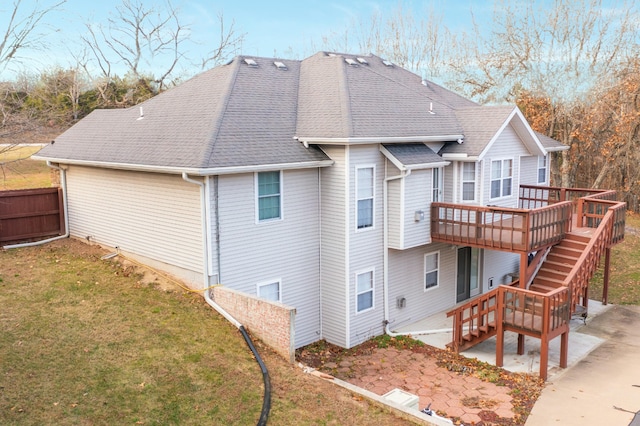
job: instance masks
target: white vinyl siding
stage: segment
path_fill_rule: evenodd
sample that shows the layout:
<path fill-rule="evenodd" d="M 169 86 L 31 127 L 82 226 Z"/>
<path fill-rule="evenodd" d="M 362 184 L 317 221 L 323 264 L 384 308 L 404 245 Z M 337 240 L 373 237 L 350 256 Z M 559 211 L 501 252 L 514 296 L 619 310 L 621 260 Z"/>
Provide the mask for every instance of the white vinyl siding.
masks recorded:
<path fill-rule="evenodd" d="M 348 269 L 347 273 L 349 296 L 348 306 L 349 310 L 349 337 L 348 346 L 352 347 L 381 332 L 380 327 L 373 325 L 382 323 L 384 319 L 382 281 L 384 236 L 383 229 L 383 203 L 378 201 L 383 199 L 384 157 L 381 153 L 377 144 L 348 147 L 349 155 L 349 196 L 350 215 L 349 222 L 351 226 L 348 236 L 348 251 L 346 255 L 348 259 Z M 365 231 L 356 228 L 356 202 L 357 198 L 356 183 L 357 168 L 366 167 L 372 168 L 375 172 L 373 226 Z M 376 287 L 374 294 L 374 308 L 356 315 L 355 272 L 370 269 L 374 270 L 374 283 Z"/>
<path fill-rule="evenodd" d="M 456 278 L 456 250 L 452 250 L 450 245 L 436 243 L 401 251 L 389 250 L 389 320 L 392 325 L 392 329 L 415 322 L 434 314 L 449 309 L 455 305 Z M 439 252 L 439 285 L 425 292 L 425 254 Z M 398 308 L 396 300 L 403 297 L 406 301 L 405 308 Z"/>
<path fill-rule="evenodd" d="M 364 167 L 356 167 L 356 195 L 357 229 L 362 229 L 374 227 L 375 190 L 375 167 L 369 166 Z"/>
<path fill-rule="evenodd" d="M 180 176 L 73 166 L 67 171 L 70 231 L 73 236 L 112 247 L 117 246 L 123 251 L 186 270 L 199 277 L 196 284 L 199 289 L 202 285 L 203 257 L 203 237 L 200 194 L 200 186 L 184 181 Z"/>
<path fill-rule="evenodd" d="M 256 204 L 257 218 L 258 222 L 280 219 L 282 212 L 282 173 L 279 171 L 270 171 L 268 172 L 260 172 L 255 174 L 256 180 Z"/>
<path fill-rule="evenodd" d="M 267 225 L 255 222 L 255 177 L 253 173 L 218 176 L 218 199 L 220 239 L 220 277 L 222 285 L 249 294 L 256 295 L 256 283 L 268 282 L 278 277 L 285 288 L 281 288 L 281 303 L 296 308 L 294 346 L 299 347 L 317 340 L 320 334 L 319 279 L 319 207 L 318 196 L 319 186 L 317 169 L 282 171 L 283 210 L 287 214 L 280 220 L 272 221 Z"/>
<path fill-rule="evenodd" d="M 353 223 L 350 213 L 349 180 L 349 170 L 346 164 L 348 160 L 348 149 L 343 147 L 324 146 L 323 151 L 336 163 L 332 166 L 320 169 L 321 179 L 321 257 L 322 261 L 321 265 L 322 333 L 320 338 L 325 338 L 329 343 L 345 346 L 348 340 L 348 320 L 350 308 L 347 302 L 349 292 L 348 261 L 349 225 Z"/>
<path fill-rule="evenodd" d="M 402 249 L 403 248 L 404 240 L 404 212 L 405 208 L 404 191 L 404 179 L 395 179 L 386 183 L 387 187 L 387 210 L 385 214 L 387 215 L 388 237 L 388 243 L 390 247 Z"/>
<path fill-rule="evenodd" d="M 493 199 L 512 196 L 513 190 L 513 159 L 504 159 L 500 160 L 491 160 L 491 172 L 490 195 L 491 199 Z"/>
<path fill-rule="evenodd" d="M 374 269 L 366 271 L 356 274 L 356 313 L 360 313 L 374 308 Z"/>
<path fill-rule="evenodd" d="M 525 164 L 531 164 L 533 169 L 529 171 L 522 168 L 521 162 L 529 158 L 533 158 L 512 126 L 508 125 L 496 139 L 487 153 L 482 163 L 482 169 L 481 199 L 478 201 L 483 204 L 490 204 L 502 207 L 517 207 L 518 203 L 519 185 L 526 182 L 521 179 L 521 173 L 529 174 L 535 179 L 535 162 Z M 506 159 L 512 159 L 511 188 L 511 196 L 502 196 L 498 198 L 492 198 L 491 193 L 492 168 L 493 160 L 502 161 Z M 529 182 L 531 184 L 535 184 L 535 180 Z"/>

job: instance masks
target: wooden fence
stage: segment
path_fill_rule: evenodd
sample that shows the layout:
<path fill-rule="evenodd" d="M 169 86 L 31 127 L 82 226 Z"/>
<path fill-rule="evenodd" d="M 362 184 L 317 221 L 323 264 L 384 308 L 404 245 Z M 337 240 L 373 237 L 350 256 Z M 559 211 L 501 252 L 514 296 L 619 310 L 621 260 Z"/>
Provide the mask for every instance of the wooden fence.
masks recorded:
<path fill-rule="evenodd" d="M 0 245 L 36 240 L 65 233 L 63 196 L 61 188 L 42 188 L 23 190 L 0 191 Z"/>

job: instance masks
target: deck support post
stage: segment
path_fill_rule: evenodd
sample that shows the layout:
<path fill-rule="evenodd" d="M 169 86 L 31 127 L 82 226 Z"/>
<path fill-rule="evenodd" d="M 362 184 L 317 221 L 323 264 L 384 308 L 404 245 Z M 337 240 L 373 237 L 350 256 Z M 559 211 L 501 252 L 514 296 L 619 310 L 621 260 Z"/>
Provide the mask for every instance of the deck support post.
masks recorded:
<path fill-rule="evenodd" d="M 503 317 L 504 295 L 500 287 L 496 299 L 497 307 L 495 316 L 496 328 L 496 366 L 501 367 L 503 366 L 504 348 L 504 328 Z"/>
<path fill-rule="evenodd" d="M 567 330 L 561 334 L 561 341 L 560 356 L 559 365 L 562 369 L 567 367 L 568 357 L 568 345 L 569 331 Z"/>
<path fill-rule="evenodd" d="M 519 287 L 525 289 L 526 289 L 528 281 L 527 271 L 528 267 L 528 253 L 524 252 L 520 254 L 520 262 L 519 283 Z"/>
<path fill-rule="evenodd" d="M 603 285 L 602 304 L 607 306 L 608 300 L 608 289 L 609 285 L 610 267 L 610 260 L 611 248 L 607 247 L 605 250 L 605 259 L 603 279 Z"/>
<path fill-rule="evenodd" d="M 518 334 L 517 347 L 517 354 L 520 355 L 524 355 L 525 351 L 525 335 L 523 334 Z"/>
<path fill-rule="evenodd" d="M 548 369 L 548 360 L 549 340 L 548 335 L 542 332 L 540 340 L 540 376 L 543 380 L 547 381 Z"/>

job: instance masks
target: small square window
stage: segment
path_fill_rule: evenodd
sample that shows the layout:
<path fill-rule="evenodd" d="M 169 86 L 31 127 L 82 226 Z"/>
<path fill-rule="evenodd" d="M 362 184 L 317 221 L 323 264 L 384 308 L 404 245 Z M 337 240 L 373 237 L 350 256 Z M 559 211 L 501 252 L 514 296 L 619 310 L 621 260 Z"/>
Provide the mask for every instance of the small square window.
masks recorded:
<path fill-rule="evenodd" d="M 280 302 L 281 300 L 280 282 L 278 281 L 271 282 L 261 283 L 257 285 L 257 293 L 258 297 L 271 301 Z"/>

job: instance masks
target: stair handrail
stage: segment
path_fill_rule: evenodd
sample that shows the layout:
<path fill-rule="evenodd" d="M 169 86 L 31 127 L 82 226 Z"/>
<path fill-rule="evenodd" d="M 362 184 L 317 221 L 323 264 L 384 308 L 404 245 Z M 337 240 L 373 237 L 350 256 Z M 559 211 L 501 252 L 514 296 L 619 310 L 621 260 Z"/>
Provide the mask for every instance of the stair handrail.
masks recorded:
<path fill-rule="evenodd" d="M 587 245 L 571 270 L 564 279 L 563 286 L 569 288 L 571 293 L 571 313 L 574 313 L 580 297 L 584 295 L 584 291 L 593 275 L 597 269 L 599 261 L 605 249 L 611 246 L 614 240 L 614 220 L 619 217 L 618 213 L 621 209 L 624 213 L 625 202 L 613 202 L 606 200 L 600 200 L 589 197 L 588 201 L 585 196 L 578 201 L 578 226 L 583 224 L 582 214 L 584 202 L 600 203 L 609 205 L 607 210 Z"/>

